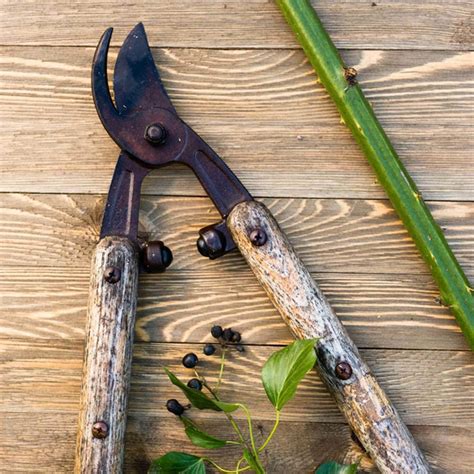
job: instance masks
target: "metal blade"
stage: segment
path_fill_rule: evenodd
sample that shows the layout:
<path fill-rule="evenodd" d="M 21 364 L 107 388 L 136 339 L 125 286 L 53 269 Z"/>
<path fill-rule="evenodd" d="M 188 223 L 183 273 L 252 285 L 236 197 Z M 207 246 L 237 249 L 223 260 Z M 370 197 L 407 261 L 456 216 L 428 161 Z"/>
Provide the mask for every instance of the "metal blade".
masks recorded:
<path fill-rule="evenodd" d="M 150 50 L 143 24 L 139 23 L 134 27 L 125 40 L 119 52 L 115 66 L 113 82 L 116 106 L 120 115 L 126 115 L 134 113 L 139 110 L 157 107 L 165 108 L 176 113 L 162 84 Z"/>
<path fill-rule="evenodd" d="M 104 126 L 109 133 L 113 130 L 117 128 L 120 117 L 119 117 L 111 98 L 108 85 L 107 72 L 107 56 L 113 29 L 111 27 L 105 31 L 100 40 L 93 59 L 92 76 L 92 90 L 94 102 L 99 116 Z"/>

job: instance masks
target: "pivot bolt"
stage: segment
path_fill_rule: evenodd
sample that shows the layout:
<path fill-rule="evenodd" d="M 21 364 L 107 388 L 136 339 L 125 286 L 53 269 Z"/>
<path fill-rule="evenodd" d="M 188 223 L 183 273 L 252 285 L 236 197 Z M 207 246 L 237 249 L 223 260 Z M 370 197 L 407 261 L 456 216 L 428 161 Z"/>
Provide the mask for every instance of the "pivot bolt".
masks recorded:
<path fill-rule="evenodd" d="M 144 138 L 149 142 L 156 145 L 160 145 L 166 142 L 167 134 L 166 129 L 162 125 L 158 124 L 152 124 L 146 127 Z"/>
<path fill-rule="evenodd" d="M 260 228 L 256 228 L 251 231 L 249 235 L 250 240 L 253 245 L 259 247 L 264 245 L 267 241 L 267 235 L 264 230 Z"/>
<path fill-rule="evenodd" d="M 99 439 L 103 439 L 107 437 L 108 436 L 109 428 L 107 424 L 103 421 L 99 421 L 95 423 L 94 424 L 92 428 L 92 433 L 93 437 Z"/>
<path fill-rule="evenodd" d="M 118 267 L 110 266 L 105 269 L 104 275 L 104 279 L 109 283 L 114 284 L 118 282 L 120 280 L 121 276 L 121 271 Z"/>
<path fill-rule="evenodd" d="M 348 380 L 352 375 L 352 368 L 350 364 L 346 362 L 340 362 L 340 363 L 336 365 L 335 372 L 337 377 L 341 380 Z"/>

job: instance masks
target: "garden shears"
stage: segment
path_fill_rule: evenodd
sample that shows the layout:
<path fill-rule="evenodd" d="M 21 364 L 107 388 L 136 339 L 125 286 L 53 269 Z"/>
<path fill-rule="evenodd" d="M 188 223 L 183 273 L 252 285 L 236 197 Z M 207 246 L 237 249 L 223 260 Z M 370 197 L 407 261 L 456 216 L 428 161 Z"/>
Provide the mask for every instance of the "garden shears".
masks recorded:
<path fill-rule="evenodd" d="M 93 257 L 86 334 L 86 343 L 75 471 L 86 473 L 117 473 L 123 470 L 124 441 L 139 271 L 162 272 L 172 263 L 172 252 L 161 241 L 145 241 L 138 236 L 141 181 L 153 170 L 176 162 L 185 164 L 193 171 L 221 215 L 222 220 L 199 231 L 197 247 L 202 256 L 214 259 L 238 248 L 296 338 L 317 338 L 317 369 L 352 429 L 382 472 L 429 472 L 429 467 L 405 425 L 364 361 L 328 302 L 267 208 L 254 199 L 223 161 L 193 129 L 180 119 L 160 79 L 142 23 L 131 31 L 120 49 L 115 65 L 113 80 L 114 100 L 109 90 L 107 74 L 107 58 L 112 29 L 106 30 L 99 43 L 93 60 L 92 91 L 96 109 L 104 127 L 121 150 L 108 194 L 98 243 Z"/>

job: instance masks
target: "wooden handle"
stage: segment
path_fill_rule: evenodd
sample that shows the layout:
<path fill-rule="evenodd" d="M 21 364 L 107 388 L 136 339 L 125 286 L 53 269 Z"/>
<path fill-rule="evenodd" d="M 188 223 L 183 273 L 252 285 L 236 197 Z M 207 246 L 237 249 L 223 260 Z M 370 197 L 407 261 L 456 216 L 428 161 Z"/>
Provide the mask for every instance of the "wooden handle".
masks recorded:
<path fill-rule="evenodd" d="M 319 338 L 317 349 L 319 374 L 333 395 L 351 427 L 382 473 L 429 473 L 430 468 L 407 428 L 366 364 L 348 334 L 271 214 L 264 205 L 255 201 L 239 203 L 227 217 L 227 224 L 235 242 L 268 295 L 293 333 L 298 338 Z"/>
<path fill-rule="evenodd" d="M 127 239 L 116 237 L 106 237 L 99 242 L 93 259 L 87 325 L 78 437 L 77 441 L 75 473 L 96 473 L 113 474 L 122 472 L 127 401 L 130 379 L 134 327 L 136 308 L 138 273 L 138 252 L 134 244 Z"/>

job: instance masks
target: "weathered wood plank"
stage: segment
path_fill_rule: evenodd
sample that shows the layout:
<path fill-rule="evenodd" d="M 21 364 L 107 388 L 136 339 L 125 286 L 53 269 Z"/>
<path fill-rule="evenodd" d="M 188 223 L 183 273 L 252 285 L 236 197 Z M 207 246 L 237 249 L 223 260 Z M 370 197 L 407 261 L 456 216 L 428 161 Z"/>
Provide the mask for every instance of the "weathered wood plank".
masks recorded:
<path fill-rule="evenodd" d="M 437 298 L 439 294 L 424 265 L 402 227 L 384 201 L 282 200 L 265 200 L 285 230 L 358 344 L 364 347 L 462 349 L 466 346 L 455 320 Z M 34 195 L 4 194 L 0 214 L 0 265 L 3 269 L 0 284 L 3 311 L 0 320 L 2 331 L 5 335 L 38 338 L 83 338 L 90 260 L 97 239 L 103 197 L 90 195 Z M 142 207 L 142 228 L 151 231 L 153 238 L 162 238 L 174 250 L 175 260 L 165 275 L 142 275 L 140 281 L 137 338 L 144 341 L 204 341 L 211 323 L 234 324 L 237 314 L 239 327 L 250 330 L 251 343 L 284 343 L 290 340 L 289 332 L 237 251 L 213 263 L 203 258 L 194 249 L 199 227 L 215 222 L 217 215 L 208 200 L 200 198 L 161 198 L 145 197 Z M 430 203 L 435 216 L 446 229 L 448 238 L 468 274 L 473 277 L 473 223 L 474 203 Z M 192 325 L 192 331 L 179 325 L 183 319 Z"/>
<path fill-rule="evenodd" d="M 69 412 L 39 412 L 6 413 L 5 418 L 8 422 L 8 432 L 0 433 L 0 469 L 10 472 L 46 472 L 65 473 L 72 472 L 76 415 Z M 334 459 L 340 462 L 360 459 L 360 450 L 351 439 L 350 431 L 346 425 L 337 423 L 290 422 L 284 421 L 264 455 L 266 467 L 273 474 L 284 474 L 290 472 L 308 472 L 325 460 Z M 234 448 L 209 452 L 201 450 L 191 444 L 174 418 L 167 416 L 134 414 L 129 416 L 126 445 L 125 468 L 127 473 L 143 474 L 152 460 L 169 451 L 179 448 L 186 452 L 207 454 L 224 466 L 231 468 L 233 459 L 238 459 L 238 454 Z M 462 427 L 410 426 L 410 430 L 425 453 L 435 473 L 446 473 L 467 474 L 471 472 L 472 456 L 469 449 L 459 449 L 460 446 L 469 446 L 473 433 Z M 217 436 L 224 437 L 231 435 L 231 430 L 213 415 L 203 420 L 203 427 Z M 271 421 L 260 421 L 258 425 L 257 438 L 261 439 L 271 428 Z M 370 469 L 371 464 L 364 458 L 361 466 L 365 472 L 376 472 Z"/>
<path fill-rule="evenodd" d="M 229 272 L 217 268 L 215 273 L 208 271 L 170 271 L 163 275 L 145 275 L 140 278 L 137 323 L 135 330 L 136 341 L 153 342 L 202 342 L 208 340 L 209 328 L 214 324 L 231 325 L 245 333 L 247 342 L 254 344 L 287 344 L 293 339 L 278 313 L 248 269 Z M 315 273 L 315 277 L 358 346 L 366 347 L 426 349 L 468 349 L 453 315 L 437 301 L 437 291 L 429 276 L 401 276 Z M 16 338 L 79 340 L 84 337 L 85 316 L 88 286 L 90 277 L 88 268 L 67 270 L 63 268 L 17 269 L 9 267 L 0 276 L 0 295 L 3 310 L 0 316 L 0 331 L 4 336 Z"/>
<path fill-rule="evenodd" d="M 47 0 L 40 4 L 34 1 L 22 2 L 4 1 L 0 25 L 0 44 L 56 45 L 94 45 L 106 26 L 113 26 L 117 28 L 116 42 L 126 34 L 137 21 L 144 21 L 153 44 L 162 46 L 197 47 L 261 47 L 296 48 L 295 41 L 274 2 L 263 0 L 244 1 L 236 0 L 216 0 L 154 2 L 150 0 L 137 3 L 90 0 L 70 3 Z M 439 0 L 410 1 L 386 0 L 376 2 L 355 0 L 350 1 L 312 0 L 323 22 L 339 47 L 358 48 L 409 49 L 467 49 L 474 44 L 469 22 L 473 18 L 469 1 L 456 1 L 447 8 L 446 2 Z"/>
<path fill-rule="evenodd" d="M 368 200 L 287 199 L 264 199 L 263 201 L 272 212 L 310 270 L 319 272 L 425 274 L 429 273 L 405 230 L 386 201 Z M 5 266 L 30 266 L 80 268 L 88 267 L 93 248 L 97 242 L 105 197 L 96 195 L 2 194 L 0 210 L 0 237 L 3 243 L 0 249 L 0 265 Z M 216 274 L 246 267 L 238 253 L 234 252 L 216 261 L 210 261 L 200 256 L 194 248 L 199 229 L 218 221 L 219 216 L 209 200 L 204 198 L 164 197 L 147 196 L 142 198 L 141 213 L 141 232 L 154 240 L 164 240 L 174 253 L 174 260 L 170 270 L 208 270 Z M 449 242 L 463 267 L 470 276 L 474 275 L 474 202 L 429 202 L 434 216 L 445 230 Z"/>
<path fill-rule="evenodd" d="M 319 85 L 300 51 L 251 50 L 232 51 L 224 50 L 169 49 L 156 51 L 156 57 L 166 86 L 179 112 L 226 160 L 255 196 L 381 198 L 384 193 L 349 133 L 341 124 L 335 108 Z M 0 97 L 0 142 L 3 163 L 0 191 L 106 193 L 117 156 L 117 148 L 99 123 L 90 94 L 90 65 L 93 49 L 87 48 L 50 48 L 23 47 L 19 48 L 1 48 L 0 71 L 2 93 Z M 376 51 L 343 51 L 347 64 L 354 64 L 360 71 L 360 81 L 400 155 L 427 199 L 474 200 L 474 175 L 465 171 L 472 167 L 474 139 L 470 129 L 472 118 L 472 78 L 470 72 L 474 53 L 424 52 Z M 203 191 L 190 172 L 179 167 L 173 167 L 155 173 L 146 180 L 144 193 L 203 195 Z"/>
<path fill-rule="evenodd" d="M 370 349 L 361 351 L 363 356 L 407 423 L 415 425 L 454 426 L 464 427 L 471 425 L 474 419 L 474 406 L 471 402 L 474 379 L 473 355 L 469 352 Z M 60 411 L 74 413 L 78 412 L 82 358 L 82 342 L 36 341 L 17 339 L 2 339 L 0 394 L 2 398 L 1 413 Z M 183 398 L 178 389 L 170 384 L 163 371 L 163 367 L 168 367 L 185 380 L 193 376 L 193 372 L 181 365 L 182 355 L 190 351 L 201 352 L 202 344 L 136 343 L 134 350 L 129 410 L 129 415 L 166 415 L 165 401 L 170 398 Z M 265 346 L 247 346 L 243 355 L 232 351 L 227 362 L 226 378 L 221 390 L 222 399 L 237 399 L 249 405 L 252 412 L 257 413 L 259 421 L 274 419 L 274 412 L 259 381 L 261 367 L 266 359 L 277 348 Z M 301 385 L 296 396 L 282 414 L 283 420 L 340 423 L 343 419 L 334 402 L 313 371 Z M 219 357 L 202 357 L 199 367 L 211 384 L 215 382 L 219 365 Z M 192 415 L 199 419 L 209 417 L 209 413 L 198 411 Z M 236 412 L 237 419 L 245 419 L 245 415 Z"/>

